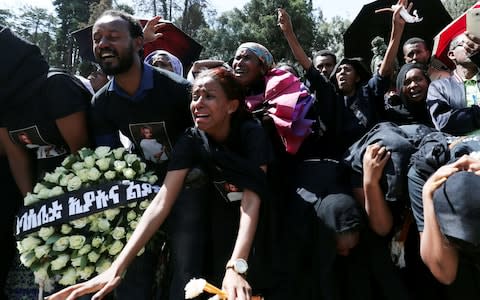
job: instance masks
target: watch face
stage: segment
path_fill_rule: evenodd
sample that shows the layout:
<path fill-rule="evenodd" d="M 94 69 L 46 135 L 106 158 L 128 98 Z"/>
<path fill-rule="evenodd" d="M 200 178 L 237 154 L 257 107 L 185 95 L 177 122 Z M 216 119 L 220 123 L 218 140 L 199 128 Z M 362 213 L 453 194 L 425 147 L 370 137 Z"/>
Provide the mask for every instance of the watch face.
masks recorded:
<path fill-rule="evenodd" d="M 242 259 L 237 259 L 234 264 L 234 268 L 237 273 L 242 274 L 246 273 L 248 269 L 248 265 L 246 261 Z"/>

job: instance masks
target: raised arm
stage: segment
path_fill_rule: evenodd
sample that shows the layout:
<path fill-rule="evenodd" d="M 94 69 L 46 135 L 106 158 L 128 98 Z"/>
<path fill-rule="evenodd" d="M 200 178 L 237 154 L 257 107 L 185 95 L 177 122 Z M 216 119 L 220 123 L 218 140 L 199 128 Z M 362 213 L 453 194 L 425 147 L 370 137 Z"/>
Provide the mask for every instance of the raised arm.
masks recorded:
<path fill-rule="evenodd" d="M 393 11 L 392 22 L 392 29 L 389 43 L 385 54 L 384 59 L 379 69 L 379 75 L 383 77 L 388 77 L 394 72 L 395 59 L 397 55 L 399 47 L 405 24 L 405 20 L 400 16 L 400 12 L 403 7 L 409 6 L 407 10 L 410 11 L 412 4 L 408 5 L 408 0 L 399 0 L 397 6 Z"/>
<path fill-rule="evenodd" d="M 286 11 L 286 10 L 282 8 L 278 8 L 278 24 L 284 35 L 286 39 L 295 58 L 302 67 L 307 71 L 313 64 L 311 60 L 307 55 L 301 46 L 294 32 L 290 17 Z"/>
<path fill-rule="evenodd" d="M 97 292 L 92 299 L 102 299 L 116 287 L 119 285 L 124 273 L 137 254 L 146 244 L 163 223 L 168 215 L 183 185 L 188 169 L 169 171 L 160 190 L 142 216 L 130 239 L 127 243 L 125 247 L 107 270 L 91 279 L 85 282 L 68 287 L 50 296 L 48 300 L 75 299 L 86 294 Z"/>

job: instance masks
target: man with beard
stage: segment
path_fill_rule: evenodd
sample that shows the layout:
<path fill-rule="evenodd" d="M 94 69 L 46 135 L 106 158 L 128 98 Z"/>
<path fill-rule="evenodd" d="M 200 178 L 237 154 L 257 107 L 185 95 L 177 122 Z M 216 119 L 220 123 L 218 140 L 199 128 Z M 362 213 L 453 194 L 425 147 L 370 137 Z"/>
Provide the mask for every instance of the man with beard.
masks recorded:
<path fill-rule="evenodd" d="M 194 124 L 189 110 L 190 100 L 190 83 L 185 79 L 173 73 L 153 67 L 143 62 L 143 34 L 141 24 L 131 16 L 119 11 L 110 10 L 103 13 L 92 27 L 93 49 L 96 59 L 105 74 L 109 75 L 113 78 L 94 96 L 92 103 L 91 120 L 96 146 L 120 146 L 118 131 L 130 139 L 138 153 L 142 155 L 140 143 L 141 139 L 138 129 L 147 126 L 153 129 L 153 136 L 170 151 L 173 144 L 186 128 L 190 127 Z M 170 236 L 170 259 L 172 263 L 172 281 L 170 285 L 170 299 L 184 299 L 184 285 L 193 277 L 201 277 L 202 252 L 206 239 L 202 236 L 205 232 L 202 221 L 204 206 L 205 186 L 185 188 L 174 206 L 166 225 Z M 117 299 L 152 299 L 152 287 L 159 254 L 148 248 L 129 268 L 121 284 L 116 291 Z M 166 163 L 158 164 L 145 160 L 149 167 L 154 169 L 162 182 L 166 172 Z M 196 228 L 196 232 L 191 231 Z"/>
<path fill-rule="evenodd" d="M 461 34 L 452 39 L 449 46 L 448 56 L 454 63 L 456 67 L 451 76 L 443 79 L 437 80 L 432 82 L 429 88 L 426 102 L 436 129 L 448 133 L 455 135 L 464 135 L 476 130 L 480 129 L 480 79 L 479 75 L 480 55 L 480 39 L 468 34 Z"/>

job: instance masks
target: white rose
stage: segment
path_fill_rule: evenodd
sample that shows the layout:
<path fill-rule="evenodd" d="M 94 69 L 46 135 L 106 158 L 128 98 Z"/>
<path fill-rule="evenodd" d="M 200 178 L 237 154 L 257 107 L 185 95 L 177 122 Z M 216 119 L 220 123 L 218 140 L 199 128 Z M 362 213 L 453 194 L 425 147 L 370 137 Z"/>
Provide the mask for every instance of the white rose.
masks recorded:
<path fill-rule="evenodd" d="M 116 176 L 116 172 L 111 170 L 110 170 L 104 173 L 104 175 L 105 179 L 109 180 L 113 180 Z"/>
<path fill-rule="evenodd" d="M 68 172 L 68 170 L 64 167 L 62 166 L 58 166 L 60 167 L 56 167 L 54 171 L 56 173 L 63 174 L 67 174 Z"/>
<path fill-rule="evenodd" d="M 70 233 L 72 231 L 72 227 L 70 225 L 66 224 L 62 224 L 60 232 L 63 234 L 65 234 L 65 235 Z"/>
<path fill-rule="evenodd" d="M 69 180 L 75 176 L 74 174 L 70 173 L 68 174 L 63 174 L 60 176 L 59 185 L 65 187 L 69 186 L 68 185 Z"/>
<path fill-rule="evenodd" d="M 136 220 L 129 222 L 129 227 L 134 230 L 135 230 L 138 224 L 138 221 Z"/>
<path fill-rule="evenodd" d="M 122 171 L 127 165 L 125 161 L 115 160 L 114 163 L 114 170 L 119 173 L 123 172 Z"/>
<path fill-rule="evenodd" d="M 81 217 L 83 218 L 76 219 L 69 222 L 74 228 L 79 229 L 83 228 L 87 225 L 88 221 L 89 220 L 85 217 Z"/>
<path fill-rule="evenodd" d="M 148 176 L 141 175 L 143 176 L 136 178 L 136 180 L 143 181 L 144 182 L 148 182 Z"/>
<path fill-rule="evenodd" d="M 82 248 L 86 240 L 86 237 L 82 235 L 73 235 L 69 237 L 70 248 L 73 249 L 78 249 Z"/>
<path fill-rule="evenodd" d="M 50 245 L 39 245 L 41 246 L 37 246 L 34 250 L 36 258 L 40 259 L 41 258 L 45 256 L 49 253 L 51 249 Z"/>
<path fill-rule="evenodd" d="M 100 236 L 97 236 L 93 238 L 91 243 L 93 247 L 98 248 L 101 244 L 102 246 L 102 244 L 104 240 L 104 238 Z"/>
<path fill-rule="evenodd" d="M 126 154 L 124 157 L 124 159 L 128 166 L 132 166 L 133 163 L 140 160 L 138 156 L 135 154 Z"/>
<path fill-rule="evenodd" d="M 129 221 L 129 222 L 136 219 L 137 218 L 137 214 L 134 210 L 130 210 L 127 214 L 127 221 Z"/>
<path fill-rule="evenodd" d="M 36 247 L 42 243 L 43 242 L 39 239 L 33 236 L 27 236 L 26 238 L 22 239 L 21 243 L 20 241 L 21 246 L 21 250 L 23 250 L 23 252 L 27 252 L 34 249 Z M 20 249 L 19 250 L 20 252 Z"/>
<path fill-rule="evenodd" d="M 108 209 L 104 211 L 104 214 L 107 219 L 107 220 L 112 221 L 120 212 L 120 208 L 114 208 L 112 209 Z"/>
<path fill-rule="evenodd" d="M 67 236 L 65 236 L 60 238 L 56 241 L 55 241 L 52 247 L 53 250 L 59 252 L 61 252 L 68 248 L 69 244 L 69 237 Z"/>
<path fill-rule="evenodd" d="M 118 148 L 117 148 L 113 150 L 113 152 L 115 159 L 120 160 L 122 160 L 124 152 L 126 151 L 126 149 L 122 147 Z"/>
<path fill-rule="evenodd" d="M 83 280 L 85 280 L 89 279 L 91 275 L 92 275 L 95 270 L 94 266 L 84 266 L 86 267 L 77 270 L 77 273 L 79 277 Z"/>
<path fill-rule="evenodd" d="M 103 158 L 111 154 L 111 148 L 107 146 L 100 146 L 95 149 L 95 154 L 96 154 L 98 158 Z"/>
<path fill-rule="evenodd" d="M 50 190 L 47 188 L 43 188 L 45 189 L 41 189 L 37 195 L 38 198 L 41 199 L 48 199 L 50 194 Z"/>
<path fill-rule="evenodd" d="M 83 162 L 76 162 L 72 165 L 72 169 L 76 172 L 85 168 L 85 163 Z"/>
<path fill-rule="evenodd" d="M 82 183 L 83 181 L 84 183 L 89 181 L 88 173 L 89 169 L 80 169 L 82 170 L 75 171 L 76 176 L 77 176 L 81 179 Z"/>
<path fill-rule="evenodd" d="M 70 267 L 71 268 L 68 268 L 66 272 L 63 273 L 63 275 L 59 281 L 59 285 L 60 284 L 64 286 L 67 286 L 75 284 L 77 279 L 77 273 L 74 268 Z"/>
<path fill-rule="evenodd" d="M 63 188 L 60 186 L 56 186 L 54 187 L 50 190 L 49 191 L 49 198 L 57 196 L 64 194 Z"/>
<path fill-rule="evenodd" d="M 89 231 L 94 232 L 98 232 L 100 231 L 98 225 L 98 219 L 94 219 L 90 221 L 90 224 Z"/>
<path fill-rule="evenodd" d="M 97 262 L 100 257 L 100 254 L 96 253 L 98 252 L 92 251 L 87 254 L 87 256 L 88 260 L 93 263 Z"/>
<path fill-rule="evenodd" d="M 128 233 L 127 231 L 126 237 L 127 242 L 131 237 L 133 233 L 134 232 L 129 231 Z"/>
<path fill-rule="evenodd" d="M 90 181 L 96 181 L 100 178 L 102 174 L 97 168 L 93 167 L 88 170 L 87 176 Z"/>
<path fill-rule="evenodd" d="M 80 267 L 82 265 L 82 261 L 86 261 L 86 258 L 83 256 L 79 256 L 81 257 L 73 258 L 71 260 L 71 265 L 74 267 Z"/>
<path fill-rule="evenodd" d="M 110 164 L 112 160 L 110 157 L 106 157 L 108 158 L 102 158 L 96 161 L 96 163 L 95 163 L 101 171 L 105 171 L 109 169 L 110 165 Z"/>
<path fill-rule="evenodd" d="M 86 169 L 87 168 L 91 168 L 95 166 L 95 163 L 96 161 L 94 156 L 88 156 L 86 157 L 85 157 L 84 161 Z"/>
<path fill-rule="evenodd" d="M 68 156 L 62 161 L 61 165 L 66 168 L 70 168 L 73 164 L 74 163 L 78 160 L 77 159 L 74 155 L 70 155 Z"/>
<path fill-rule="evenodd" d="M 81 177 L 75 176 L 68 180 L 67 186 L 67 190 L 70 191 L 74 191 L 80 189 L 82 182 L 80 178 Z"/>
<path fill-rule="evenodd" d="M 108 253 L 113 256 L 117 255 L 122 249 L 124 245 L 120 240 L 115 240 L 111 245 L 108 250 Z"/>
<path fill-rule="evenodd" d="M 38 232 L 38 236 L 44 240 L 45 242 L 55 231 L 55 230 L 53 226 L 48 226 L 50 227 L 42 227 Z"/>
<path fill-rule="evenodd" d="M 38 183 L 34 186 L 33 191 L 36 194 L 38 194 L 41 190 L 46 188 L 46 186 L 42 185 L 44 184 Z"/>
<path fill-rule="evenodd" d="M 93 247 L 89 244 L 85 244 L 80 250 L 79 248 L 78 254 L 80 255 L 84 255 L 90 252 L 92 248 Z"/>
<path fill-rule="evenodd" d="M 84 147 L 78 151 L 78 154 L 82 160 L 89 156 L 95 156 L 95 154 L 93 150 L 89 148 Z"/>
<path fill-rule="evenodd" d="M 28 192 L 24 199 L 24 205 L 27 206 L 31 205 L 41 200 L 34 194 L 30 194 L 32 193 Z"/>
<path fill-rule="evenodd" d="M 150 202 L 149 200 L 145 200 L 141 202 L 140 203 L 139 205 L 140 209 L 144 210 L 149 206 Z"/>
<path fill-rule="evenodd" d="M 135 208 L 137 205 L 137 203 L 135 202 L 131 202 L 127 204 L 127 207 L 131 208 Z"/>
<path fill-rule="evenodd" d="M 106 270 L 111 266 L 111 261 L 106 259 L 101 259 L 96 265 L 95 271 L 98 273 L 101 273 Z"/>
<path fill-rule="evenodd" d="M 184 289 L 185 289 L 185 299 L 192 299 L 197 297 L 204 292 L 203 291 L 203 290 L 207 283 L 205 279 L 196 279 L 194 278 L 189 281 L 186 285 Z"/>
<path fill-rule="evenodd" d="M 105 232 L 109 230 L 110 230 L 110 222 L 105 218 L 100 218 L 98 221 L 98 227 L 100 232 Z"/>
<path fill-rule="evenodd" d="M 60 270 L 65 267 L 70 260 L 70 256 L 66 254 L 60 254 L 57 258 L 52 261 L 51 262 L 51 271 Z"/>
<path fill-rule="evenodd" d="M 124 227 L 116 227 L 111 233 L 112 237 L 116 240 L 123 239 L 125 236 L 126 231 Z"/>
<path fill-rule="evenodd" d="M 146 167 L 146 163 L 142 162 L 140 162 L 140 165 L 139 174 L 141 174 L 145 173 Z"/>
<path fill-rule="evenodd" d="M 43 180 L 44 179 L 46 182 L 55 183 L 53 184 L 58 184 L 60 176 L 63 173 L 51 173 L 47 172 L 44 176 Z"/>
<path fill-rule="evenodd" d="M 151 175 L 150 177 L 149 175 L 148 182 L 151 184 L 155 184 L 158 180 L 158 176 L 156 175 Z"/>
<path fill-rule="evenodd" d="M 28 268 L 29 267 L 34 263 L 37 259 L 35 255 L 34 251 L 30 251 L 25 253 L 24 253 L 20 255 L 20 261 L 24 266 Z"/>

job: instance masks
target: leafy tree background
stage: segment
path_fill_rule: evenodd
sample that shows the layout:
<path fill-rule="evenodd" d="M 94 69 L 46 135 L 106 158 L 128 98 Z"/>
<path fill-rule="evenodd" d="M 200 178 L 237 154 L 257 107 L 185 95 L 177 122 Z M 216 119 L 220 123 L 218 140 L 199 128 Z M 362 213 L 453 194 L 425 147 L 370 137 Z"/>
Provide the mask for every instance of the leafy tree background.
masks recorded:
<path fill-rule="evenodd" d="M 337 16 L 328 21 L 324 18 L 321 10 L 312 6 L 312 0 L 249 0 L 242 8 L 238 8 L 219 14 L 208 6 L 208 0 L 133 0 L 133 6 L 118 3 L 114 0 L 52 0 L 55 8 L 55 14 L 44 9 L 30 6 L 25 6 L 15 11 L 0 9 L 0 25 L 9 27 L 22 36 L 38 45 L 51 66 L 60 67 L 78 73 L 82 68 L 82 62 L 78 54 L 78 48 L 70 33 L 93 23 L 100 14 L 107 9 L 113 8 L 148 17 L 159 15 L 171 20 L 180 28 L 204 46 L 201 57 L 228 60 L 234 56 L 234 52 L 240 43 L 254 41 L 261 43 L 271 50 L 277 62 L 294 60 L 289 48 L 277 24 L 276 8 L 283 7 L 289 12 L 296 33 L 302 46 L 308 54 L 313 54 L 316 50 L 329 49 L 335 52 L 339 57 L 343 57 L 343 34 L 350 24 L 350 20 Z M 441 0 L 454 19 L 476 2 L 475 0 Z"/>

